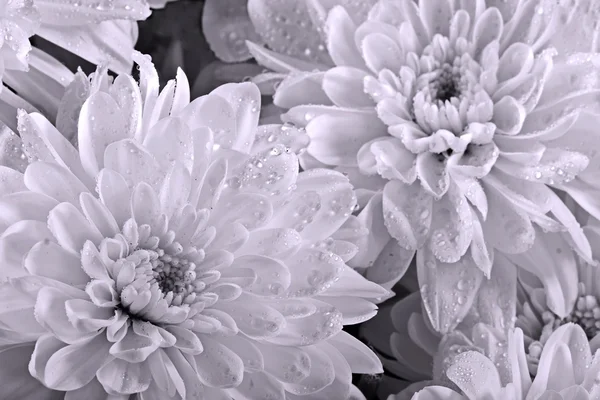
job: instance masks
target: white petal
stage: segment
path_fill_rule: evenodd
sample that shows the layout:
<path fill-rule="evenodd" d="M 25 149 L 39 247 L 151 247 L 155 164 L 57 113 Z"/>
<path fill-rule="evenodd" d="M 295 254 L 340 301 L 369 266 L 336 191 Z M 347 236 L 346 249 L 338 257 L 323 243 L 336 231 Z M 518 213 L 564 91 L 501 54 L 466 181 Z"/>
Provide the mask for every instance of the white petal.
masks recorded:
<path fill-rule="evenodd" d="M 500 379 L 496 368 L 492 362 L 481 353 L 473 351 L 469 351 L 458 355 L 455 359 L 454 363 L 447 371 L 448 377 L 471 399 L 473 399 L 490 396 L 494 396 L 500 391 L 501 387 Z"/>
<path fill-rule="evenodd" d="M 27 114 L 23 112 L 19 114 L 19 132 L 23 140 L 24 147 L 24 151 L 30 160 L 40 160 L 50 162 L 55 162 L 68 169 L 82 182 L 89 188 L 94 188 L 93 180 L 86 174 L 79 159 L 79 153 L 67 140 L 48 120 L 37 113 Z"/>
<path fill-rule="evenodd" d="M 357 166 L 357 155 L 360 148 L 366 143 L 380 136 L 385 136 L 385 127 L 378 119 L 373 116 L 365 116 L 356 114 L 352 114 L 343 118 L 336 116 L 323 115 L 315 118 L 310 121 L 306 128 L 311 140 L 309 145 L 307 151 L 321 162 L 332 165 L 347 166 Z"/>
<path fill-rule="evenodd" d="M 108 208 L 115 219 L 119 227 L 122 227 L 126 220 L 131 217 L 130 204 L 126 200 L 130 198 L 131 192 L 125 180 L 121 175 L 110 169 L 103 169 L 99 174 L 97 179 L 98 183 L 97 185 L 99 196 L 103 204 Z"/>
<path fill-rule="evenodd" d="M 45 367 L 45 377 L 37 377 L 47 386 L 57 390 L 72 390 L 80 388 L 91 381 L 100 367 L 105 364 L 109 356 L 108 351 L 110 344 L 102 335 L 98 335 L 92 340 L 66 346 L 56 350 L 40 367 Z M 44 351 L 44 346 L 38 341 L 35 348 L 30 365 L 30 373 L 37 357 L 44 357 L 40 352 Z"/>
<path fill-rule="evenodd" d="M 181 209 L 184 205 L 188 203 L 188 199 L 191 189 L 191 180 L 189 171 L 182 163 L 175 162 L 168 172 L 163 182 L 159 195 L 162 211 L 167 217 L 171 217 L 176 211 Z"/>
<path fill-rule="evenodd" d="M 60 202 L 67 202 L 79 208 L 79 194 L 89 192 L 85 185 L 67 169 L 56 163 L 40 162 L 31 163 L 25 172 L 25 184 L 29 190 L 46 195 Z"/>
<path fill-rule="evenodd" d="M 432 37 L 436 34 L 447 36 L 449 32 L 449 21 L 451 18 L 451 9 L 448 1 L 444 1 L 420 0 L 418 4 L 421 15 L 421 18 L 429 33 L 429 36 Z"/>
<path fill-rule="evenodd" d="M 331 105 L 332 100 L 325 91 L 323 86 L 325 73 L 317 71 L 318 72 L 294 72 L 287 75 L 276 88 L 273 98 L 273 103 L 279 108 L 286 109 L 305 104 L 318 104 Z"/>
<path fill-rule="evenodd" d="M 484 185 L 488 200 L 489 208 L 488 216 L 483 225 L 485 236 L 494 247 L 504 252 L 512 254 L 522 252 L 530 248 L 533 244 L 535 233 L 532 225 L 530 219 L 527 214 L 511 202 L 499 191 L 490 185 Z"/>
<path fill-rule="evenodd" d="M 71 26 L 41 26 L 37 34 L 95 64 L 102 63 L 105 57 L 110 59 L 109 67 L 119 73 L 129 73 L 133 64 L 132 55 L 134 44 L 137 38 L 137 25 L 135 21 L 121 20 L 112 20 L 75 28 Z"/>
<path fill-rule="evenodd" d="M 366 68 L 365 64 L 354 41 L 354 34 L 356 30 L 356 26 L 347 11 L 341 6 L 336 6 L 331 9 L 328 15 L 325 28 L 327 33 L 327 48 L 332 59 L 337 66 L 348 66 L 362 69 Z"/>
<path fill-rule="evenodd" d="M 104 162 L 105 166 L 119 173 L 126 181 L 130 190 L 136 184 L 140 182 L 145 182 L 153 186 L 160 184 L 164 175 L 160 171 L 157 161 L 143 148 L 134 141 L 130 139 L 126 139 L 110 144 L 107 148 L 104 154 Z"/>
<path fill-rule="evenodd" d="M 62 203 L 53 208 L 48 215 L 48 227 L 60 245 L 67 250 L 72 252 L 79 253 L 83 247 L 85 241 L 90 240 L 97 245 L 100 243 L 103 237 L 96 227 L 91 225 L 83 215 L 74 206 L 69 203 Z"/>
<path fill-rule="evenodd" d="M 34 346 L 29 344 L 25 345 L 22 344 L 4 348 L 0 352 L 0 363 L 1 367 L 0 380 L 0 397 L 8 399 L 12 398 L 19 399 L 35 398 L 53 400 L 62 400 L 65 394 L 46 388 L 42 383 L 38 381 L 30 375 L 27 367 Z"/>
<path fill-rule="evenodd" d="M 473 32 L 473 40 L 476 46 L 475 52 L 478 53 L 483 49 L 491 42 L 500 38 L 503 31 L 503 20 L 502 15 L 498 9 L 493 7 L 491 8 L 487 8 L 475 21 Z"/>
<path fill-rule="evenodd" d="M 514 97 L 506 96 L 494 104 L 494 115 L 492 120 L 497 128 L 496 132 L 500 134 L 509 135 L 514 135 L 520 132 L 526 116 L 526 110 Z"/>
<path fill-rule="evenodd" d="M 452 264 L 448 264 L 438 261 L 430 251 L 422 250 L 417 253 L 417 265 L 423 303 L 434 329 L 442 333 L 449 332 L 465 317 L 471 306 L 483 279 L 483 274 L 475 264 L 469 254 L 462 257 L 459 261 Z"/>
<path fill-rule="evenodd" d="M 246 44 L 250 52 L 257 62 L 260 65 L 279 73 L 286 73 L 294 71 L 304 71 L 323 70 L 328 68 L 324 65 L 305 61 L 269 50 L 250 41 L 247 41 Z"/>
<path fill-rule="evenodd" d="M 437 154 L 427 152 L 417 155 L 416 170 L 423 188 L 433 195 L 437 199 L 441 198 L 447 191 L 449 186 L 449 177 L 446 166 L 446 162 L 439 159 Z"/>
<path fill-rule="evenodd" d="M 210 47 L 219 59 L 226 62 L 238 62 L 248 60 L 251 56 L 245 45 L 245 40 L 250 40 L 256 42 L 260 39 L 253 26 L 248 13 L 247 4 L 235 1 L 209 0 L 204 3 L 202 14 L 202 30 Z"/>
<path fill-rule="evenodd" d="M 350 261 L 349 265 L 353 267 L 363 267 L 375 261 L 382 250 L 391 238 L 385 225 L 382 209 L 382 194 L 376 194 L 369 201 L 365 207 L 358 216 L 359 220 L 364 227 L 369 230 L 367 235 L 356 242 L 360 249 L 358 254 Z"/>
<path fill-rule="evenodd" d="M 360 341 L 346 332 L 342 331 L 331 338 L 329 342 L 342 354 L 348 363 L 353 373 L 365 373 L 372 374 L 381 373 L 383 370 L 380 361 L 370 349 Z"/>
<path fill-rule="evenodd" d="M 232 142 L 229 147 L 235 150 L 245 152 L 250 149 L 256 133 L 261 103 L 260 93 L 256 85 L 248 82 L 243 83 L 233 83 L 222 85 L 211 92 L 211 95 L 217 95 L 228 101 L 233 111 L 236 124 L 236 130 L 230 138 Z"/>
<path fill-rule="evenodd" d="M 373 106 L 373 100 L 363 91 L 363 80 L 368 74 L 364 71 L 351 67 L 342 67 L 333 68 L 327 71 L 323 78 L 323 89 L 327 95 L 335 105 L 342 107 L 364 107 Z M 316 103 L 314 100 L 310 103 Z"/>
<path fill-rule="evenodd" d="M 23 220 L 29 220 L 42 221 L 47 220 L 48 212 L 58 204 L 55 200 L 42 194 L 28 191 L 22 191 L 0 197 L 0 208 L 2 211 L 0 214 L 0 231 L 4 232 L 8 227 Z"/>
<path fill-rule="evenodd" d="M 202 335 L 201 340 L 205 350 L 199 355 L 195 356 L 199 379 L 205 384 L 212 387 L 223 388 L 234 387 L 240 384 L 243 378 L 243 364 L 241 359 L 232 351 L 217 341 Z"/>
<path fill-rule="evenodd" d="M 392 238 L 381 251 L 372 266 L 368 267 L 365 275 L 368 280 L 378 284 L 387 289 L 391 289 L 404 275 L 411 264 L 414 257 L 415 251 L 406 249 L 400 246 L 396 240 Z"/>
<path fill-rule="evenodd" d="M 0 260 L 4 266 L 0 274 L 3 278 L 27 275 L 27 270 L 23 264 L 24 258 L 34 245 L 39 242 L 54 240 L 52 234 L 43 222 L 24 219 L 13 224 L 4 231 L 0 237 Z"/>
<path fill-rule="evenodd" d="M 40 241 L 32 247 L 30 251 L 23 257 L 23 265 L 31 274 L 46 277 L 63 282 L 72 286 L 78 286 L 87 284 L 90 280 L 88 276 L 81 267 L 81 262 L 80 258 L 65 250 L 57 244 L 53 242 Z"/>
<path fill-rule="evenodd" d="M 110 6 L 99 6 L 91 0 L 85 0 L 76 5 L 62 2 L 42 1 L 36 4 L 38 10 L 44 23 L 51 26 L 77 26 L 89 24 L 96 24 L 108 20 L 142 20 L 146 18 L 150 15 L 150 10 L 147 3 L 140 1 L 132 1 L 122 0 L 111 3 Z"/>
<path fill-rule="evenodd" d="M 433 198 L 426 192 L 422 189 L 421 185 L 417 183 L 409 186 L 396 181 L 390 181 L 385 187 L 383 193 L 383 207 L 384 219 L 387 229 L 391 236 L 395 238 L 402 247 L 411 250 L 415 250 L 423 244 L 427 237 L 432 219 L 432 214 Z"/>

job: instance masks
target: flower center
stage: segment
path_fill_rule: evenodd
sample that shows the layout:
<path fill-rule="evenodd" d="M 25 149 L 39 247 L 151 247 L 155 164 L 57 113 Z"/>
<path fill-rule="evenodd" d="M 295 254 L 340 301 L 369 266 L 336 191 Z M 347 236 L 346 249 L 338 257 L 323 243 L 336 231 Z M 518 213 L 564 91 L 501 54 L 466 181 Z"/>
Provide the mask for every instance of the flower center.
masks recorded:
<path fill-rule="evenodd" d="M 582 327 L 589 339 L 594 338 L 600 330 L 600 309 L 597 298 L 591 295 L 581 295 L 576 302 L 575 308 L 571 314 L 566 317 L 561 321 L 561 325 L 570 322 L 574 323 Z"/>
<path fill-rule="evenodd" d="M 459 99 L 466 85 L 462 82 L 459 65 L 461 60 L 457 58 L 453 64 L 446 63 L 434 72 L 434 78 L 428 81 L 423 89 L 429 92 L 428 99 L 439 107 L 443 107 L 446 101 L 450 101 L 454 98 Z"/>
<path fill-rule="evenodd" d="M 187 259 L 169 255 L 164 253 L 163 249 L 157 249 L 157 251 L 148 251 L 150 258 L 150 264 L 153 278 L 149 282 L 150 284 L 157 282 L 159 287 L 164 294 L 171 292 L 175 295 L 181 295 L 186 299 L 191 292 L 196 292 L 195 279 L 196 279 L 195 264 L 188 261 Z"/>

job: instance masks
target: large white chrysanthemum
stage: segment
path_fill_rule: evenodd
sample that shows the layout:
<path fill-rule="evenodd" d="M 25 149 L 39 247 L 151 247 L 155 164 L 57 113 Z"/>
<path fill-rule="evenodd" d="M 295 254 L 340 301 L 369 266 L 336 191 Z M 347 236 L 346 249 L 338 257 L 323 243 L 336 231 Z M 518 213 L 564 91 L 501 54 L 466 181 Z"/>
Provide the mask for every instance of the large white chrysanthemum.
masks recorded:
<path fill-rule="evenodd" d="M 509 400 L 588 399 L 596 399 L 600 394 L 600 383 L 597 377 L 600 370 L 600 353 L 592 354 L 585 333 L 580 326 L 570 323 L 559 327 L 550 337 L 542 353 L 538 372 L 533 381 L 529 374 L 523 346 L 523 333 L 517 328 L 509 335 L 508 346 L 504 350 L 508 363 L 494 363 L 493 359 L 475 351 L 468 351 L 457 355 L 447 372 L 448 376 L 463 394 L 443 386 L 430 386 L 416 393 L 411 399 L 416 400 L 483 400 Z M 403 397 L 390 396 L 388 400 L 403 400 Z M 510 379 L 502 379 L 502 373 Z"/>
<path fill-rule="evenodd" d="M 328 52 L 336 66 L 307 66 L 253 45 L 249 46 L 260 63 L 287 74 L 274 94 L 274 104 L 289 110 L 282 119 L 305 128 L 312 141 L 301 159 L 304 167 L 329 166 L 346 173 L 358 189 L 359 201 L 364 208 L 360 217 L 372 232 L 353 263 L 365 267 L 387 257 L 391 239 L 400 246 L 394 250 L 397 268 L 385 276 L 366 276 L 379 283 L 396 282 L 415 251 L 424 304 L 436 330 L 446 332 L 454 328 L 468 310 L 484 276 L 490 276 L 494 249 L 511 255 L 530 249 L 540 231 L 569 231 L 567 238 L 588 261 L 592 251 L 576 220 L 552 188 L 562 188 L 590 165 L 590 154 L 579 146 L 596 116 L 582 111 L 597 112 L 598 64 L 595 54 L 581 53 L 566 56 L 546 47 L 551 37 L 560 33 L 571 9 L 561 3 L 541 1 L 500 2 L 494 1 L 380 1 L 371 8 L 366 21 L 358 24 L 344 7 L 336 6 L 326 13 L 317 0 L 310 3 L 323 20 Z M 455 285 L 467 288 L 467 297 L 459 303 Z"/>
<path fill-rule="evenodd" d="M 91 96 L 84 103 L 79 116 L 76 148 L 39 114 L 21 114 L 19 128 L 30 163 L 24 173 L 1 167 L 0 275 L 8 280 L 0 286 L 0 369 L 0 398 L 7 399 L 26 398 L 105 399 L 107 394 L 126 400 L 132 393 L 139 399 L 347 399 L 357 391 L 351 384 L 351 373 L 379 373 L 382 366 L 367 347 L 342 330 L 343 325 L 361 322 L 375 315 L 376 308 L 370 300 L 386 295 L 388 291 L 364 279 L 344 263 L 358 251 L 352 243 L 361 225 L 350 215 L 356 202 L 350 183 L 342 174 L 324 169 L 298 173 L 297 158 L 289 148 L 300 134 L 280 125 L 256 127 L 261 95 L 252 83 L 225 85 L 189 104 L 189 86 L 183 72 L 158 95 L 158 79 L 149 61 L 140 57 L 141 79 L 139 88 L 130 76 L 120 75 L 112 84 L 106 74 L 97 73 L 91 81 Z M 23 368 L 26 364 L 33 379 L 27 382 Z"/>

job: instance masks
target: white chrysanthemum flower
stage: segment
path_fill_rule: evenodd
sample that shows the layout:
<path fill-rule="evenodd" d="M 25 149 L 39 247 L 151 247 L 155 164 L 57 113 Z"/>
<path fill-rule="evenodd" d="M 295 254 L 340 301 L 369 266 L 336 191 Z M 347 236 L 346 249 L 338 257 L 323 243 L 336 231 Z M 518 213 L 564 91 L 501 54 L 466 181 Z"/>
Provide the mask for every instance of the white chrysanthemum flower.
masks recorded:
<path fill-rule="evenodd" d="M 276 89 L 273 103 L 289 110 L 282 119 L 306 128 L 311 141 L 303 158 L 304 167 L 327 166 L 346 172 L 359 191 L 359 203 L 365 206 L 360 217 L 371 231 L 363 250 L 352 262 L 366 267 L 383 255 L 391 237 L 401 246 L 395 251 L 400 271 L 418 248 L 417 263 L 424 304 L 436 330 L 446 332 L 452 330 L 468 310 L 484 276 L 490 276 L 494 249 L 510 254 L 525 252 L 533 245 L 537 231 L 569 231 L 569 240 L 586 259 L 591 259 L 591 249 L 575 218 L 555 192 L 589 166 L 589 156 L 565 143 L 576 142 L 587 132 L 575 125 L 583 109 L 597 110 L 598 65 L 595 54 L 558 55 L 554 49 L 545 49 L 551 37 L 557 34 L 568 19 L 569 8 L 555 2 L 533 1 L 528 2 L 442 1 L 382 0 L 370 9 L 366 22 L 356 23 L 344 7 L 336 6 L 323 16 L 328 52 L 336 66 L 307 69 L 296 65 Z M 258 61 L 280 71 L 292 65 L 286 57 L 250 45 Z M 458 284 L 469 289 L 462 304 L 451 293 Z M 381 283 L 395 282 L 402 273 L 371 277 L 367 277 Z"/>
<path fill-rule="evenodd" d="M 416 393 L 411 399 L 418 400 L 461 400 L 465 399 L 474 400 L 488 399 L 493 400 L 509 399 L 514 400 L 579 399 L 596 399 L 600 393 L 600 383 L 597 377 L 600 370 L 600 352 L 592 355 L 585 333 L 580 326 L 569 323 L 558 328 L 550 337 L 542 353 L 538 372 L 533 381 L 529 374 L 523 344 L 523 335 L 520 329 L 515 329 L 509 337 L 508 346 L 505 350 L 507 363 L 494 363 L 491 359 L 476 351 L 468 351 L 457 355 L 447 372 L 448 376 L 463 394 L 443 386 L 430 386 Z M 390 396 L 388 400 L 399 400 L 403 397 Z M 503 373 L 509 377 L 508 382 L 501 378 Z"/>
<path fill-rule="evenodd" d="M 356 202 L 350 183 L 342 174 L 324 169 L 298 173 L 297 158 L 285 145 L 294 135 L 281 125 L 257 127 L 260 93 L 252 83 L 226 85 L 190 103 L 188 81 L 182 72 L 158 94 L 158 77 L 147 59 L 139 58 L 141 77 L 139 88 L 130 76 L 121 75 L 111 83 L 107 75 L 99 73 L 92 79 L 91 97 L 84 102 L 79 115 L 76 150 L 42 115 L 21 113 L 19 130 L 30 162 L 24 174 L 8 168 L 0 167 L 1 215 L 0 257 L 2 278 L 10 278 L 0 286 L 0 368 L 23 366 L 30 359 L 28 370 L 43 385 L 58 392 L 42 395 L 77 399 L 104 397 L 150 399 L 348 399 L 357 390 L 351 386 L 351 373 L 379 373 L 382 365 L 367 347 L 342 330 L 342 325 L 363 322 L 377 312 L 371 300 L 386 295 L 388 291 L 366 280 L 344 264 L 358 249 L 344 238 L 352 238 L 358 226 L 350 214 Z M 25 383 L 25 370 L 18 381 L 0 387 L 0 398 L 16 398 L 44 387 Z"/>
<path fill-rule="evenodd" d="M 575 256 L 558 236 L 548 235 L 547 240 L 535 247 L 530 252 L 511 257 L 526 270 L 521 272 L 517 303 L 516 326 L 523 330 L 528 366 L 533 377 L 537 372 L 538 364 L 542 350 L 552 333 L 560 326 L 570 322 L 581 326 L 589 340 L 592 353 L 600 348 L 600 287 L 600 283 L 596 266 L 591 265 Z M 587 225 L 585 231 L 592 244 L 597 244 L 600 237 L 597 226 Z M 549 268 L 556 272 L 552 274 L 540 274 L 541 270 Z"/>

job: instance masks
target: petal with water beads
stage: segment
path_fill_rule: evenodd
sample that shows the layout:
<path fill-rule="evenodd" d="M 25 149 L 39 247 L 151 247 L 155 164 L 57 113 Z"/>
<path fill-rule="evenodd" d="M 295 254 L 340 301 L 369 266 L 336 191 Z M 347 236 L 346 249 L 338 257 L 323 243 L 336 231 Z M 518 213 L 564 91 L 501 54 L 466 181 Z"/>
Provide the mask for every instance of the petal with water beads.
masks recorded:
<path fill-rule="evenodd" d="M 269 194 L 285 194 L 291 191 L 292 185 L 296 182 L 298 175 L 298 161 L 296 155 L 282 145 L 275 145 L 271 149 L 265 150 L 252 156 L 245 165 L 239 167 L 233 174 L 228 183 L 230 187 L 237 188 Z"/>
<path fill-rule="evenodd" d="M 336 348 L 326 342 L 314 346 L 321 352 L 329 358 L 334 367 L 335 375 L 334 379 L 331 383 L 320 390 L 310 394 L 310 398 L 317 400 L 345 400 L 349 398 L 352 376 L 352 372 L 348 364 L 345 359 Z M 310 392 L 314 388 L 309 385 L 302 387 L 303 380 L 300 385 L 300 391 L 292 391 L 291 400 L 296 400 L 301 399 L 300 395 L 305 394 L 307 386 Z M 289 383 L 286 387 L 290 392 Z M 317 369 L 316 365 L 310 369 Z"/>
<path fill-rule="evenodd" d="M 283 385 L 278 379 L 267 373 L 263 372 L 256 372 L 254 373 L 245 373 L 244 378 L 241 384 L 235 388 L 229 390 L 228 393 L 236 398 L 236 396 L 250 400 L 255 400 L 273 398 L 273 399 L 286 398 L 286 393 Z"/>
<path fill-rule="evenodd" d="M 254 255 L 263 256 L 281 259 L 285 259 L 294 253 L 298 249 L 302 242 L 302 238 L 296 230 L 287 228 L 270 228 L 251 232 L 248 240 L 241 248 L 236 251 L 236 257 L 240 257 L 246 255 Z"/>
<path fill-rule="evenodd" d="M 484 183 L 484 189 L 487 195 L 489 207 L 488 217 L 483 224 L 484 235 L 492 246 L 497 249 L 510 254 L 515 254 L 525 251 L 531 247 L 535 238 L 535 232 L 529 217 L 525 212 L 518 208 L 501 193 L 495 188 Z"/>
<path fill-rule="evenodd" d="M 302 348 L 298 347 L 256 344 L 263 356 L 265 372 L 269 373 L 281 382 L 295 384 L 299 383 L 310 375 L 311 367 L 311 362 L 310 355 Z"/>
<path fill-rule="evenodd" d="M 211 212 L 211 221 L 220 226 L 224 226 L 233 222 L 238 222 L 244 225 L 248 229 L 252 231 L 260 227 L 266 222 L 271 220 L 274 211 L 272 203 L 269 198 L 263 195 L 255 193 L 237 193 L 232 196 L 227 196 L 227 200 L 222 201 L 217 204 L 217 208 Z"/>
<path fill-rule="evenodd" d="M 220 337 L 219 342 L 227 347 L 239 356 L 242 360 L 244 365 L 245 375 L 249 372 L 256 372 L 264 370 L 264 358 L 262 353 L 258 346 L 258 343 L 253 340 L 242 335 L 234 335 L 232 336 Z"/>
<path fill-rule="evenodd" d="M 252 338 L 268 339 L 279 334 L 286 325 L 286 320 L 278 311 L 268 305 L 257 302 L 257 299 L 252 294 L 244 294 L 234 301 L 228 302 L 219 302 L 213 307 L 226 313 L 233 318 L 238 328 L 246 335 Z"/>
<path fill-rule="evenodd" d="M 229 148 L 243 152 L 249 151 L 253 143 L 256 132 L 261 104 L 261 100 L 260 93 L 256 85 L 248 82 L 242 83 L 231 83 L 220 86 L 209 94 L 216 95 L 226 100 L 231 106 L 235 122 L 235 131 L 229 135 L 226 148 Z"/>
<path fill-rule="evenodd" d="M 291 283 L 291 275 L 286 265 L 278 260 L 264 256 L 254 255 L 245 255 L 247 256 L 237 257 L 233 263 L 232 267 L 248 268 L 253 270 L 257 276 L 257 280 L 250 286 L 244 289 L 249 292 L 261 296 L 278 296 L 285 292 L 289 287 Z"/>
<path fill-rule="evenodd" d="M 181 118 L 169 117 L 161 120 L 156 123 L 145 136 L 143 143 L 144 148 L 157 160 L 162 169 L 167 169 L 173 162 L 178 161 L 184 165 L 189 172 L 191 172 L 194 160 L 193 153 L 193 139 L 192 132 Z"/>
<path fill-rule="evenodd" d="M 498 394 L 501 388 L 500 378 L 497 370 L 492 361 L 482 354 L 475 351 L 468 351 L 457 355 L 452 366 L 448 369 L 447 374 L 451 381 L 454 382 L 470 399 L 491 397 L 492 398 Z"/>
<path fill-rule="evenodd" d="M 307 395 L 315 393 L 332 383 L 335 378 L 335 366 L 329 356 L 317 346 L 307 346 L 302 349 L 309 359 L 308 366 L 308 376 L 296 384 L 292 383 L 284 383 L 287 392 L 299 395 Z"/>
<path fill-rule="evenodd" d="M 191 192 L 191 177 L 188 169 L 181 162 L 175 162 L 168 170 L 160 189 L 159 195 L 162 213 L 168 217 L 172 217 L 175 212 L 181 209 L 184 205 L 188 204 L 188 199 Z"/>
<path fill-rule="evenodd" d="M 90 96 L 83 105 L 81 109 L 78 125 L 78 139 L 81 162 L 87 173 L 91 176 L 95 176 L 104 166 L 104 154 L 106 149 L 110 144 L 123 139 L 132 138 L 124 127 L 126 123 L 125 115 L 121 110 L 114 98 L 107 93 L 99 92 Z"/>
<path fill-rule="evenodd" d="M 157 162 L 146 150 L 131 139 L 125 139 L 120 141 L 111 143 L 106 149 L 104 156 L 104 165 L 109 168 L 119 173 L 125 180 L 131 190 L 138 182 L 145 182 L 156 188 L 162 181 L 164 175 L 161 171 Z"/>
<path fill-rule="evenodd" d="M 125 179 L 120 174 L 113 170 L 105 168 L 101 170 L 97 178 L 97 190 L 100 199 L 104 205 L 108 208 L 115 219 L 119 227 L 122 227 L 126 220 L 131 217 L 131 210 L 129 202 L 122 200 L 131 198 L 131 191 Z"/>
<path fill-rule="evenodd" d="M 336 280 L 342 272 L 345 265 L 339 256 L 316 249 L 303 248 L 285 262 L 288 267 L 291 274 L 291 282 L 290 286 L 283 296 L 290 297 L 301 297 L 313 295 L 320 293 L 328 289 Z"/>
<path fill-rule="evenodd" d="M 200 335 L 200 339 L 204 347 L 204 351 L 200 354 L 194 357 L 197 366 L 198 376 L 201 382 L 208 386 L 219 388 L 229 388 L 238 386 L 243 381 L 244 369 L 243 363 L 238 355 L 217 340 L 204 335 Z"/>
<path fill-rule="evenodd" d="M 432 212 L 433 216 L 430 231 L 430 241 L 431 249 L 436 258 L 445 263 L 450 263 L 458 261 L 467 251 L 472 240 L 473 234 L 473 216 L 471 209 L 463 195 L 453 182 L 451 186 L 444 198 L 434 202 Z"/>
<path fill-rule="evenodd" d="M 449 332 L 457 326 L 469 311 L 483 279 L 483 274 L 468 253 L 457 262 L 449 264 L 438 261 L 431 251 L 424 250 L 417 252 L 417 269 L 424 307 L 435 330 L 441 333 Z"/>
<path fill-rule="evenodd" d="M 132 363 L 119 359 L 114 359 L 99 369 L 96 375 L 98 380 L 102 385 L 105 391 L 110 394 L 117 395 L 128 395 L 143 392 L 149 387 L 152 380 L 152 376 L 148 364 L 144 362 L 138 363 Z"/>
<path fill-rule="evenodd" d="M 202 28 L 206 39 L 211 49 L 219 59 L 228 63 L 245 61 L 251 57 L 244 43 L 243 39 L 248 39 L 254 41 L 260 40 L 260 36 L 256 33 L 248 14 L 247 3 L 239 3 L 235 1 L 209 0 L 204 3 L 202 15 Z"/>
<path fill-rule="evenodd" d="M 381 251 L 389 241 L 391 237 L 386 226 L 382 210 L 382 193 L 376 193 L 369 201 L 363 210 L 359 214 L 357 218 L 361 225 L 368 230 L 368 235 L 363 236 L 356 241 L 359 248 L 359 253 L 349 262 L 349 266 L 356 268 L 371 265 L 374 263 Z"/>
<path fill-rule="evenodd" d="M 30 162 L 36 160 L 51 162 L 56 162 L 60 165 L 70 170 L 87 188 L 94 188 L 93 180 L 85 171 L 81 163 L 79 153 L 71 144 L 48 120 L 38 113 L 27 114 L 23 112 L 18 116 L 19 133 L 23 141 L 24 152 L 28 157 Z"/>
<path fill-rule="evenodd" d="M 276 336 L 264 339 L 270 343 L 287 346 L 308 346 L 325 340 L 341 331 L 343 326 L 342 323 L 343 316 L 339 310 L 327 303 L 314 299 L 307 299 L 305 301 L 313 304 L 317 308 L 315 312 L 307 316 L 300 318 L 287 319 L 285 325 L 281 328 Z"/>
<path fill-rule="evenodd" d="M 419 183 L 408 186 L 396 181 L 391 181 L 386 184 L 383 193 L 383 212 L 385 224 L 389 232 L 398 242 L 403 247 L 409 250 L 414 250 L 422 245 L 425 241 L 431 225 L 432 217 L 433 197 L 426 192 Z"/>
<path fill-rule="evenodd" d="M 24 181 L 24 174 L 12 168 L 0 164 L 0 196 L 6 195 L 21 191 L 27 190 Z"/>
<path fill-rule="evenodd" d="M 110 354 L 117 358 L 121 359 L 128 362 L 138 363 L 146 360 L 150 354 L 154 352 L 160 346 L 157 342 L 148 336 L 143 336 L 137 333 L 133 329 L 129 329 L 123 338 L 110 347 Z"/>

